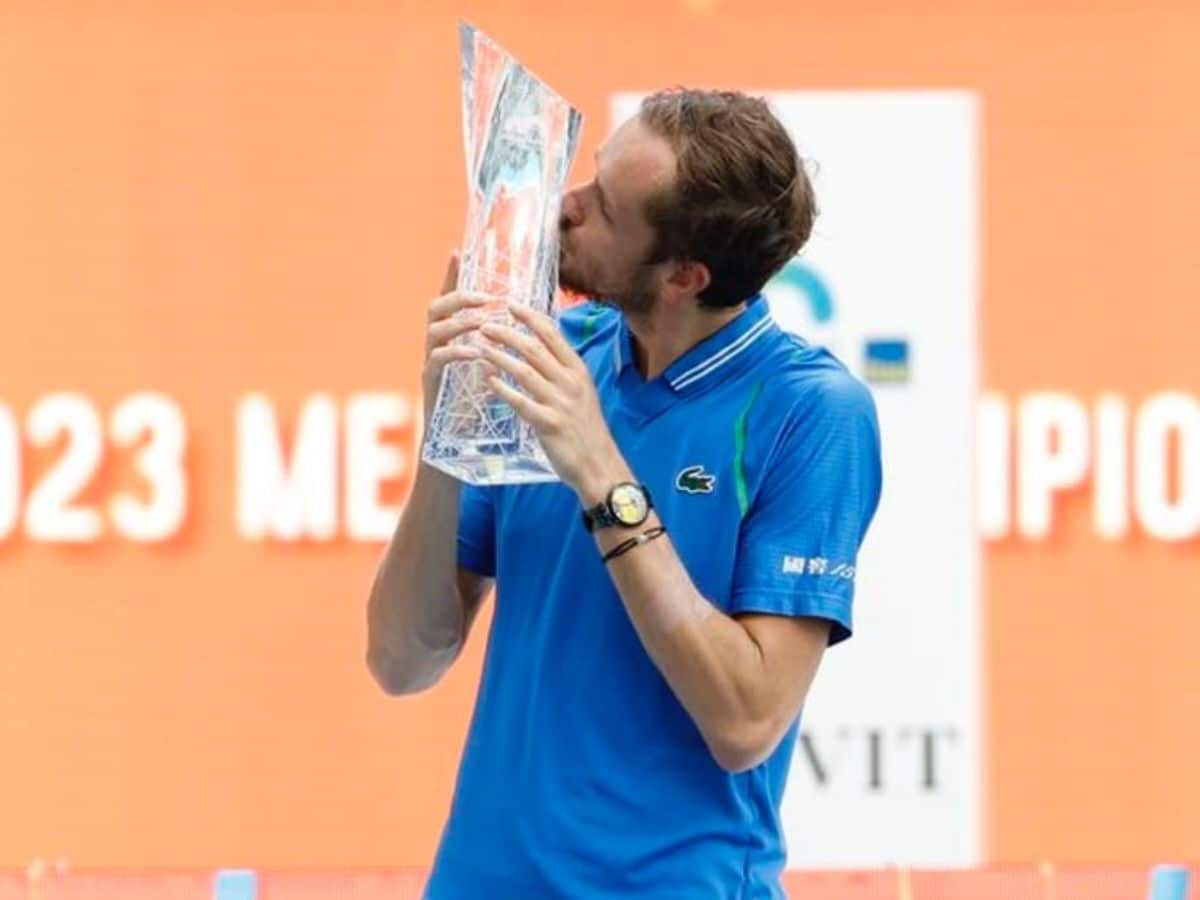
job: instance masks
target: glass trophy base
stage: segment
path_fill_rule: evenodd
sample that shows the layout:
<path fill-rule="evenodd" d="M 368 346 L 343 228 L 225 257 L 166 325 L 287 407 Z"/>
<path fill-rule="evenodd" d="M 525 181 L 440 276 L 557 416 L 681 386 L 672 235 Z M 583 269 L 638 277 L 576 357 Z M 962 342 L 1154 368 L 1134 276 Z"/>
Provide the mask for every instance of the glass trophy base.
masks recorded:
<path fill-rule="evenodd" d="M 456 361 L 446 365 L 428 430 L 422 446 L 421 457 L 423 461 L 461 481 L 476 485 L 492 485 L 559 481 L 531 426 L 521 420 L 509 405 L 484 386 L 485 370 L 481 362 Z M 512 385 L 511 375 L 503 377 Z M 469 336 L 457 340 L 470 341 Z"/>
<path fill-rule="evenodd" d="M 426 463 L 461 481 L 478 486 L 550 482 L 561 480 L 549 464 L 543 460 L 507 455 L 503 449 L 497 448 L 489 452 L 482 449 L 474 451 L 467 451 L 457 455 L 423 459 Z"/>

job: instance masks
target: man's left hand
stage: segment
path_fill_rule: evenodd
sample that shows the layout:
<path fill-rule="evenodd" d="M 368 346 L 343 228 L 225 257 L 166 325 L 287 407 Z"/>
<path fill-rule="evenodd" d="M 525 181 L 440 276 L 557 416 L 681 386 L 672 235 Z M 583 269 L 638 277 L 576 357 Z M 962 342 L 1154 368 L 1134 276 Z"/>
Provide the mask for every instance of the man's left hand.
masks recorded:
<path fill-rule="evenodd" d="M 483 325 L 479 331 L 492 342 L 483 346 L 483 357 L 497 370 L 509 374 L 522 390 L 518 391 L 494 372 L 487 381 L 498 397 L 509 403 L 517 414 L 533 427 L 556 473 L 589 505 L 600 502 L 614 483 L 628 479 L 628 470 L 604 419 L 592 377 L 583 360 L 567 342 L 553 319 L 522 304 L 510 304 L 509 309 L 515 321 L 528 327 L 530 334 L 494 322 Z M 521 358 L 509 354 L 504 348 L 517 352 Z"/>

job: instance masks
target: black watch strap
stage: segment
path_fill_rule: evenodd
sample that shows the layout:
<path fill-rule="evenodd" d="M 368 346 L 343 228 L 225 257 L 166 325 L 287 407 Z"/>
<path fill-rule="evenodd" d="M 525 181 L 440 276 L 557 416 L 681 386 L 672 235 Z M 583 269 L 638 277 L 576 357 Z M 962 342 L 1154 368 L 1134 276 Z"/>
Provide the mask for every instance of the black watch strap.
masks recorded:
<path fill-rule="evenodd" d="M 593 507 L 582 511 L 585 528 L 590 534 L 598 529 L 608 527 L 617 524 L 617 520 L 609 508 L 607 499 Z"/>

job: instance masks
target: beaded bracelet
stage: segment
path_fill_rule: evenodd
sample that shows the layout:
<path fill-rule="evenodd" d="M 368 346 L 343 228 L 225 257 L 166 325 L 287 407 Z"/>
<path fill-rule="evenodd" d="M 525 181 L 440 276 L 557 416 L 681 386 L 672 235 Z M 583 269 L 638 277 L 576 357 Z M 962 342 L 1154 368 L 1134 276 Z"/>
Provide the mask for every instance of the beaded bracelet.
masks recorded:
<path fill-rule="evenodd" d="M 606 563 L 638 546 L 651 541 L 666 533 L 665 527 L 657 526 L 619 544 L 602 557 L 602 561 Z"/>

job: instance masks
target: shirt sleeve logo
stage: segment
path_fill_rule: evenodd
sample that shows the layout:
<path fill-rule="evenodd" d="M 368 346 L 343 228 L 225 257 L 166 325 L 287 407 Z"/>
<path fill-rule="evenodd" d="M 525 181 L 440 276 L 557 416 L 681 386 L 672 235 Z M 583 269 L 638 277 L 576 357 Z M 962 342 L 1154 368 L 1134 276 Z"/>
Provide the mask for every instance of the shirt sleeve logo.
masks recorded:
<path fill-rule="evenodd" d="M 703 465 L 694 465 L 686 468 L 678 473 L 675 485 L 679 491 L 691 494 L 711 494 L 715 488 L 716 476 L 705 472 Z"/>
<path fill-rule="evenodd" d="M 783 574 L 800 575 L 826 575 L 847 580 L 854 580 L 856 570 L 853 564 L 846 562 L 835 562 L 823 557 L 811 557 L 784 555 L 782 562 L 781 570 Z"/>

